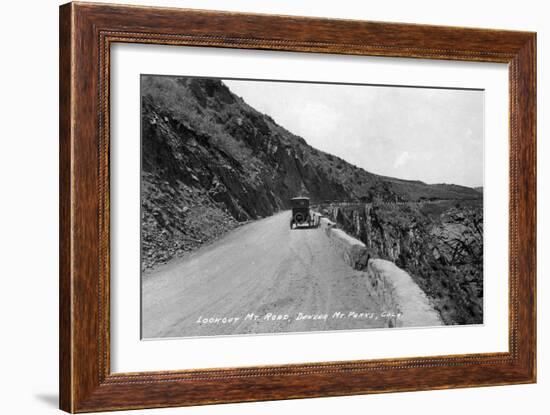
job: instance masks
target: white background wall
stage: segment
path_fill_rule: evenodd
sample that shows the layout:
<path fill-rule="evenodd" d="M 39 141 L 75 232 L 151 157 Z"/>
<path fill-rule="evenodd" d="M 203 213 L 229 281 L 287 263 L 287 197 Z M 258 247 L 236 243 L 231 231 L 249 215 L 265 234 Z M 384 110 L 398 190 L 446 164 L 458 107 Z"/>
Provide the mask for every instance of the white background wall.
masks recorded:
<path fill-rule="evenodd" d="M 57 405 L 57 386 L 58 222 L 58 92 L 58 0 L 29 0 L 2 3 L 1 41 L 2 59 L 0 83 L 0 136 L 1 140 L 0 175 L 2 194 L 0 206 L 0 274 L 2 278 L 0 289 L 0 379 L 1 387 L 0 412 L 9 414 L 30 413 L 34 414 L 55 413 Z M 268 0 L 138 1 L 133 4 L 162 5 L 240 11 L 347 18 L 538 31 L 538 70 L 539 204 L 538 208 L 539 296 L 539 384 L 529 385 L 302 400 L 143 411 L 148 413 L 169 414 L 224 414 L 361 413 L 456 414 L 493 412 L 501 414 L 548 413 L 550 378 L 548 330 L 543 330 L 543 325 L 548 326 L 549 308 L 544 299 L 550 283 L 544 280 L 550 269 L 547 253 L 550 247 L 548 231 L 549 190 L 543 188 L 550 178 L 550 147 L 547 140 L 549 122 L 543 115 L 547 113 L 550 92 L 543 73 L 549 62 L 550 15 L 544 1 L 471 1 L 449 2 L 421 0 L 411 1 L 360 2 L 351 0 L 326 1 Z"/>

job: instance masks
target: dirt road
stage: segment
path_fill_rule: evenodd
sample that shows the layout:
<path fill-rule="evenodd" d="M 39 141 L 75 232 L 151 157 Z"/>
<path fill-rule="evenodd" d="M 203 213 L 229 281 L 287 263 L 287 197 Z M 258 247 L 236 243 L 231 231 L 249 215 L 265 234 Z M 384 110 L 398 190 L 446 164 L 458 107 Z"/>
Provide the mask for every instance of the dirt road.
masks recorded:
<path fill-rule="evenodd" d="M 142 277 L 142 338 L 199 336 L 367 328 L 384 327 L 385 320 L 375 299 L 367 294 L 365 273 L 354 270 L 343 262 L 330 245 L 327 237 L 321 229 L 289 229 L 290 212 L 287 211 L 243 226 L 227 234 L 223 238 L 183 259 L 177 259 Z"/>

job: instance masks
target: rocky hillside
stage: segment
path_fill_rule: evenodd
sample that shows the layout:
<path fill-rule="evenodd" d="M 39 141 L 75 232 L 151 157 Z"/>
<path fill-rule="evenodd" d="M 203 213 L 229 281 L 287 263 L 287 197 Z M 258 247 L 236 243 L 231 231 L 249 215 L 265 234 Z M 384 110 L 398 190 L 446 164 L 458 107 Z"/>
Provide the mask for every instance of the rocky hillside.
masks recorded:
<path fill-rule="evenodd" d="M 386 204 L 370 203 L 366 204 L 328 205 L 320 206 L 320 210 L 346 231 L 364 242 L 368 249 L 371 257 L 391 260 L 399 267 L 406 270 L 431 300 L 446 324 L 479 324 L 483 322 L 483 209 L 481 200 L 468 200 L 464 201 L 441 201 L 414 203 Z"/>
<path fill-rule="evenodd" d="M 304 139 L 293 134 L 275 123 L 270 117 L 255 110 L 234 94 L 219 80 L 144 75 L 141 80 L 142 164 L 142 268 L 146 269 L 182 253 L 188 252 L 246 221 L 270 215 L 277 211 L 288 207 L 289 199 L 298 195 L 310 196 L 314 201 L 330 200 L 395 201 L 426 199 L 476 199 L 482 196 L 472 188 L 450 185 L 434 185 L 379 176 L 352 165 L 337 157 L 318 150 L 308 145 Z"/>

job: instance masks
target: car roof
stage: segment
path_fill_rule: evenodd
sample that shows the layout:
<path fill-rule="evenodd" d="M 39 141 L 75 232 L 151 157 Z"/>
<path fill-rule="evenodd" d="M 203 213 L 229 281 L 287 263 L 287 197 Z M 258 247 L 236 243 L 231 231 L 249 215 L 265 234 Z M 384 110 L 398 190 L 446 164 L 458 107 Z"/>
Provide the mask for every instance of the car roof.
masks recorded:
<path fill-rule="evenodd" d="M 309 200 L 309 197 L 295 197 L 290 200 Z"/>

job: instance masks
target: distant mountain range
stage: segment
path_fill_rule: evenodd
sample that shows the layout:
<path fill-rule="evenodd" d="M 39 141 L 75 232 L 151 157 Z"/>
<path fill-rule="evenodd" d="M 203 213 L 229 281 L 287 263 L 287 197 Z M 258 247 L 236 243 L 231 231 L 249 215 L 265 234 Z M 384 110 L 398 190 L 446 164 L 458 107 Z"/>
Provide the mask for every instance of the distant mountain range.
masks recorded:
<path fill-rule="evenodd" d="M 212 238 L 240 222 L 267 216 L 289 207 L 289 199 L 298 195 L 309 196 L 313 202 L 330 200 L 387 201 L 413 201 L 423 199 L 479 199 L 483 194 L 472 188 L 449 184 L 429 184 L 377 175 L 353 165 L 338 157 L 313 148 L 303 139 L 275 123 L 271 117 L 256 110 L 235 94 L 221 81 L 209 79 L 157 76 L 141 76 L 142 164 L 142 234 L 146 260 L 156 244 L 168 244 L 174 252 L 185 251 Z"/>

